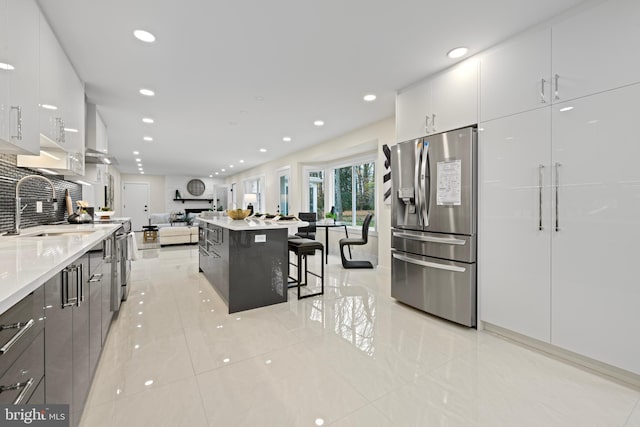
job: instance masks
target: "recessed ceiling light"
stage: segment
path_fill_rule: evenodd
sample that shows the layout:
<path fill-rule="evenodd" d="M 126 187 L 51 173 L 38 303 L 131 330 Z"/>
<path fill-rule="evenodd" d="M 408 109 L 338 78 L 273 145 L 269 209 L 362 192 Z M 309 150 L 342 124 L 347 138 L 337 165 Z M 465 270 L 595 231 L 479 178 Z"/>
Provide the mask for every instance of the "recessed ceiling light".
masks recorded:
<path fill-rule="evenodd" d="M 140 167 L 137 169 L 141 171 L 144 169 L 141 167 Z"/>
<path fill-rule="evenodd" d="M 133 151 L 134 156 L 135 155 L 139 155 L 141 153 L 138 151 Z"/>
<path fill-rule="evenodd" d="M 219 175 L 219 173 L 217 172 L 215 172 L 215 175 Z"/>
<path fill-rule="evenodd" d="M 48 104 L 42 104 L 41 107 L 45 109 L 52 110 L 57 110 L 58 108 L 57 106 Z"/>
<path fill-rule="evenodd" d="M 143 166 L 142 163 L 137 163 L 138 168 L 139 167 L 142 167 Z"/>
<path fill-rule="evenodd" d="M 376 95 L 372 94 L 368 94 L 363 97 L 364 101 L 370 102 L 375 100 L 376 99 Z"/>
<path fill-rule="evenodd" d="M 325 124 L 324 121 L 321 120 L 317 120 L 313 122 L 314 125 L 319 127 L 324 125 Z"/>
<path fill-rule="evenodd" d="M 212 178 L 213 176 L 214 175 L 210 174 L 209 177 Z"/>
<path fill-rule="evenodd" d="M 144 118 L 141 120 L 145 123 L 150 124 L 154 123 L 154 120 L 150 118 Z"/>
<path fill-rule="evenodd" d="M 447 53 L 447 56 L 452 59 L 459 58 L 467 54 L 468 50 L 468 48 L 464 47 L 458 47 L 451 50 Z"/>
<path fill-rule="evenodd" d="M 75 133 L 79 132 L 78 129 L 72 128 L 64 128 L 64 131 L 68 132 Z"/>
<path fill-rule="evenodd" d="M 155 36 L 151 33 L 144 30 L 135 30 L 133 33 L 136 38 L 144 42 L 150 43 L 155 41 Z"/>
<path fill-rule="evenodd" d="M 240 159 L 242 160 L 239 160 L 239 163 L 244 163 L 244 160 Z"/>
<path fill-rule="evenodd" d="M 233 165 L 229 165 L 230 168 L 233 168 L 235 166 Z"/>
<path fill-rule="evenodd" d="M 220 170 L 223 172 L 227 171 L 223 168 L 223 169 Z"/>
<path fill-rule="evenodd" d="M 281 139 L 285 142 L 289 142 L 292 141 L 292 138 L 287 136 L 285 137 L 284 137 Z"/>
<path fill-rule="evenodd" d="M 140 174 L 144 174 L 144 171 L 141 171 Z"/>
<path fill-rule="evenodd" d="M 145 136 L 143 139 L 146 141 L 153 141 L 153 138 L 148 136 Z"/>
<path fill-rule="evenodd" d="M 572 106 L 566 106 L 568 107 L 564 107 L 559 110 L 560 112 L 564 112 L 569 111 L 574 109 L 574 107 Z"/>
<path fill-rule="evenodd" d="M 14 70 L 16 68 L 12 65 L 7 63 L 4 63 L 0 62 L 0 69 L 10 71 L 10 70 Z"/>
<path fill-rule="evenodd" d="M 141 162 L 141 159 L 140 158 L 136 158 L 135 161 L 137 162 Z"/>
<path fill-rule="evenodd" d="M 267 152 L 267 149 L 263 148 L 259 149 L 259 151 L 265 153 L 263 152 Z"/>
<path fill-rule="evenodd" d="M 155 92 L 149 89 L 144 89 L 144 88 L 139 90 L 139 93 L 145 96 L 154 96 L 155 94 Z"/>

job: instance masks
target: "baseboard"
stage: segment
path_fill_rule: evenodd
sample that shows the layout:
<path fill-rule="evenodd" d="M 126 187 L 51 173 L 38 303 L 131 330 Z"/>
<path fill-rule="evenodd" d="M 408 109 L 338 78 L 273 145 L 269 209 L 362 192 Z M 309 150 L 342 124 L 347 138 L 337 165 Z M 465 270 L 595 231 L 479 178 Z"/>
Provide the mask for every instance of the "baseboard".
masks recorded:
<path fill-rule="evenodd" d="M 579 368 L 599 375 L 629 387 L 640 390 L 640 375 L 613 366 L 558 347 L 526 336 L 486 322 L 482 322 L 482 329 L 487 332 L 497 335 L 536 351 L 541 352 L 556 359 L 570 364 Z"/>

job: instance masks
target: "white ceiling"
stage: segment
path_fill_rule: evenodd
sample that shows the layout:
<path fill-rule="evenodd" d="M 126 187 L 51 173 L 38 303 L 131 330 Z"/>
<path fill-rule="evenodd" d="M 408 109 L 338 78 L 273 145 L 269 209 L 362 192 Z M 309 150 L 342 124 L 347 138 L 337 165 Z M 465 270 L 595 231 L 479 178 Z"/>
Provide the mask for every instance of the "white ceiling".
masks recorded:
<path fill-rule="evenodd" d="M 86 87 L 87 98 L 97 106 L 108 128 L 110 153 L 116 156 L 122 173 L 138 173 L 132 150 L 140 150 L 146 174 L 205 176 L 227 168 L 220 178 L 331 138 L 394 114 L 394 91 L 454 63 L 445 54 L 451 48 L 464 45 L 474 54 L 581 2 L 577 0 L 322 0 L 38 0 L 42 8 Z M 132 36 L 134 29 L 145 29 L 155 34 L 157 41 L 147 45 Z M 153 89 L 157 95 L 150 98 L 138 94 L 139 88 Z M 376 102 L 366 103 L 361 98 L 369 92 L 378 95 Z M 321 129 L 312 124 L 318 118 L 327 123 Z M 141 122 L 143 116 L 156 120 L 151 126 Z M 292 142 L 282 142 L 284 135 L 293 138 Z M 143 141 L 144 136 L 154 137 L 154 142 Z"/>

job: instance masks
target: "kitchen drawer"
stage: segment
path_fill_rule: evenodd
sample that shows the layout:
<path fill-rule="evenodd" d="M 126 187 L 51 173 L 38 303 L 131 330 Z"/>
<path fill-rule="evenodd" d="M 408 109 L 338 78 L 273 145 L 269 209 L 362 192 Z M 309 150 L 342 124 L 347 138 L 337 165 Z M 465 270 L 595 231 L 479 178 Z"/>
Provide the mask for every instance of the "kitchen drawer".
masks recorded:
<path fill-rule="evenodd" d="M 29 402 L 31 396 L 37 388 L 44 375 L 44 333 L 42 330 L 36 338 L 31 341 L 28 347 L 0 378 L 0 385 L 4 390 L 0 395 L 0 403 L 5 404 L 23 404 Z"/>
<path fill-rule="evenodd" d="M 40 405 L 45 404 L 45 381 L 43 377 L 31 395 L 29 399 L 28 404 L 35 405 Z"/>
<path fill-rule="evenodd" d="M 28 295 L 0 316 L 0 375 L 3 375 L 6 371 L 16 360 L 43 328 L 44 289 L 41 287 Z"/>

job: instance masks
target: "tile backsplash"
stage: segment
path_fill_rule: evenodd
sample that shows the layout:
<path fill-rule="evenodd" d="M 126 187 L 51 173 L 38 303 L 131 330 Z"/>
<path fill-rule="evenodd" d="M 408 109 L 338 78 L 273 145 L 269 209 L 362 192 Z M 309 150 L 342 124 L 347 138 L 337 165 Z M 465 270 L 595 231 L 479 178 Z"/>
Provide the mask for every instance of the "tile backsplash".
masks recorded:
<path fill-rule="evenodd" d="M 54 204 L 50 201 L 51 195 L 51 190 L 48 184 L 41 180 L 27 180 L 21 185 L 20 194 L 23 206 L 27 205 L 21 216 L 21 229 L 66 220 L 65 190 L 69 190 L 75 210 L 77 200 L 82 200 L 82 185 L 62 179 L 54 175 L 46 175 L 34 170 L 17 167 L 17 156 L 10 154 L 0 154 L 0 234 L 13 229 L 15 212 L 15 189 L 17 181 L 26 175 L 43 175 L 50 179 L 53 183 L 56 191 L 57 209 L 54 210 Z M 42 213 L 36 213 L 36 201 L 42 201 Z"/>

